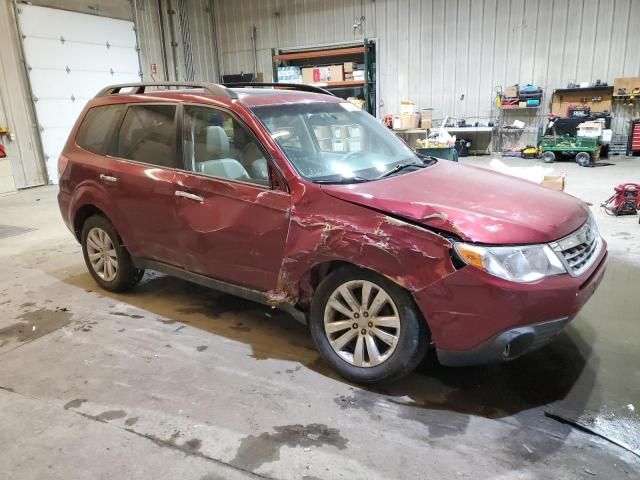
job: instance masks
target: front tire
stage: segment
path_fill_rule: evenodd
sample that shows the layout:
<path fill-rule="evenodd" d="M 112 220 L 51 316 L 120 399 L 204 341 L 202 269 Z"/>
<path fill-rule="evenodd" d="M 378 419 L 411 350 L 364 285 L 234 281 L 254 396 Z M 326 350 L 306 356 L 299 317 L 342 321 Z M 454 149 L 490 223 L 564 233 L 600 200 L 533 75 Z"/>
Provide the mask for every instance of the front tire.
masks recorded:
<path fill-rule="evenodd" d="M 553 163 L 555 160 L 555 153 L 552 151 L 546 151 L 542 156 L 542 160 L 543 158 L 544 163 Z"/>
<path fill-rule="evenodd" d="M 95 215 L 88 218 L 83 225 L 81 236 L 81 241 L 84 259 L 90 273 L 96 282 L 105 289 L 114 292 L 122 292 L 132 288 L 143 278 L 144 270 L 135 267 L 127 250 L 122 244 L 122 240 L 111 223 L 103 215 Z"/>
<path fill-rule="evenodd" d="M 391 281 L 370 271 L 348 267 L 333 272 L 323 280 L 316 291 L 311 305 L 310 320 L 311 335 L 318 350 L 323 357 L 340 375 L 353 382 L 369 384 L 399 378 L 411 372 L 424 357 L 429 343 L 429 334 L 427 326 L 409 293 Z"/>

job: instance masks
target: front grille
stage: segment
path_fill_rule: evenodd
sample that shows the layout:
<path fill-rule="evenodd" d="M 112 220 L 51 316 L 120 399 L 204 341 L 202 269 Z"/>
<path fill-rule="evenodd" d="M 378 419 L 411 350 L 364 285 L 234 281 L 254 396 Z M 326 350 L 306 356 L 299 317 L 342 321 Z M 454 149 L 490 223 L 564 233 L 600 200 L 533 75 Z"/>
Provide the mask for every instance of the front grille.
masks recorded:
<path fill-rule="evenodd" d="M 572 276 L 578 276 L 585 272 L 593 263 L 597 258 L 602 245 L 602 241 L 595 222 L 591 216 L 585 224 L 575 232 L 568 236 L 551 244 L 551 246 Z"/>

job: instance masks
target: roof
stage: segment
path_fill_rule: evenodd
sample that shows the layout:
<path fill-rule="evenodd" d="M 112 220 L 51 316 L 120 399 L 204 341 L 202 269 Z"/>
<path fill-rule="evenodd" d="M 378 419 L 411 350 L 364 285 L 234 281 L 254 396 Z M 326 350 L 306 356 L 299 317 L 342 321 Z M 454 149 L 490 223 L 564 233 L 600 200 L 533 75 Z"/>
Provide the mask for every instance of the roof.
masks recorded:
<path fill-rule="evenodd" d="M 328 102 L 332 103 L 343 102 L 343 99 L 330 95 L 301 91 L 267 88 L 225 88 L 227 95 L 221 96 L 213 93 L 205 88 L 189 88 L 158 90 L 150 90 L 142 93 L 128 92 L 105 94 L 100 95 L 95 99 L 102 103 L 128 103 L 140 98 L 183 102 L 208 103 L 220 102 L 227 104 L 237 101 L 248 107 L 315 102 Z"/>
<path fill-rule="evenodd" d="M 286 103 L 287 104 L 314 102 L 327 102 L 334 103 L 343 102 L 343 99 L 333 96 L 324 94 L 290 90 L 283 90 L 259 88 L 233 88 L 232 90 L 238 95 L 238 99 L 244 104 L 250 107 L 273 105 Z"/>

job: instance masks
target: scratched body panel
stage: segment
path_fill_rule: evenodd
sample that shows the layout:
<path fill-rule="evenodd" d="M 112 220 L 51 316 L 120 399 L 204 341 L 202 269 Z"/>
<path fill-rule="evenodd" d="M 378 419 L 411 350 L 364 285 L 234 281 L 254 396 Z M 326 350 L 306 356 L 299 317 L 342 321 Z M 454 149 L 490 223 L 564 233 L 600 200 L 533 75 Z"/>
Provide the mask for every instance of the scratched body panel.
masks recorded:
<path fill-rule="evenodd" d="M 326 194 L 320 189 L 306 191 L 297 199 L 295 191 L 289 233 L 277 290 L 285 293 L 289 298 L 298 296 L 297 288 L 302 276 L 315 266 L 324 262 L 342 261 L 373 270 L 389 278 L 411 291 L 417 291 L 455 270 L 449 256 L 450 242 L 443 237 L 432 232 L 392 218 L 384 214 L 338 200 Z"/>

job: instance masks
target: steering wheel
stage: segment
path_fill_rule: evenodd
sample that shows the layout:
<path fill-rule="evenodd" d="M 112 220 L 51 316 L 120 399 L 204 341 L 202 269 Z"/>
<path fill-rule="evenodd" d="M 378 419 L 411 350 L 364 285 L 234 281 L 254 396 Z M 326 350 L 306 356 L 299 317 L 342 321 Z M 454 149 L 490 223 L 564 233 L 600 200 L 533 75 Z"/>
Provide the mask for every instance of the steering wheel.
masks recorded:
<path fill-rule="evenodd" d="M 349 160 L 350 158 L 354 157 L 354 158 L 359 155 L 364 155 L 364 152 L 361 150 L 355 150 L 355 151 L 347 153 L 348 154 L 343 157 L 343 161 Z"/>

